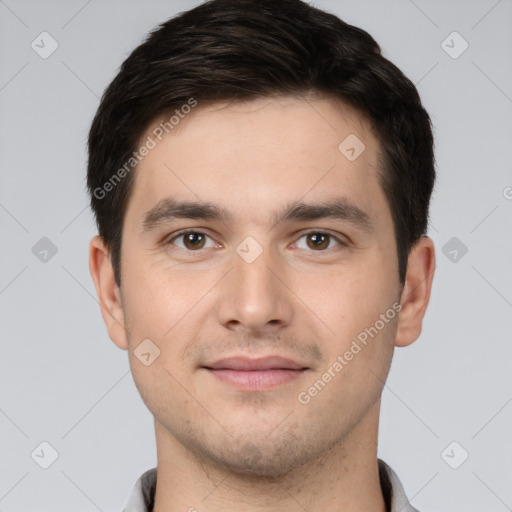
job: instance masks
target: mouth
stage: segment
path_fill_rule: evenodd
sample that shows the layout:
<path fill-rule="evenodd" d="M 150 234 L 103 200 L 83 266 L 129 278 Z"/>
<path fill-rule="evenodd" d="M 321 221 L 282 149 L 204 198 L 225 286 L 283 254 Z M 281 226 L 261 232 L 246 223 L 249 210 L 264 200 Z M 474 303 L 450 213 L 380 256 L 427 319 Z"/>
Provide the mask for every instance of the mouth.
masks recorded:
<path fill-rule="evenodd" d="M 252 359 L 244 357 L 237 357 L 225 358 L 201 367 L 222 382 L 242 390 L 251 391 L 259 391 L 276 387 L 294 380 L 298 378 L 308 371 L 309 368 L 289 359 L 278 356 L 272 356 L 258 359 Z"/>

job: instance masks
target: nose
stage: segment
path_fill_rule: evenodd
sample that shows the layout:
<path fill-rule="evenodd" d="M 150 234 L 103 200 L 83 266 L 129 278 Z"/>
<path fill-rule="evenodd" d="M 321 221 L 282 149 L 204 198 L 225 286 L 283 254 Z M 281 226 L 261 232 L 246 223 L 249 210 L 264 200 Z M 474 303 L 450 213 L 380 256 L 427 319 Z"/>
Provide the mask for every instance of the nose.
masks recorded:
<path fill-rule="evenodd" d="M 255 336 L 265 336 L 275 334 L 291 323 L 294 310 L 292 300 L 293 296 L 287 287 L 285 274 L 286 262 L 280 262 L 278 256 L 273 256 L 268 250 L 264 249 L 257 259 L 251 262 L 247 261 L 237 253 L 233 253 L 233 268 L 221 283 L 221 287 L 219 291 L 217 309 L 218 321 L 226 328 L 233 331 L 237 331 L 241 334 L 249 334 Z"/>

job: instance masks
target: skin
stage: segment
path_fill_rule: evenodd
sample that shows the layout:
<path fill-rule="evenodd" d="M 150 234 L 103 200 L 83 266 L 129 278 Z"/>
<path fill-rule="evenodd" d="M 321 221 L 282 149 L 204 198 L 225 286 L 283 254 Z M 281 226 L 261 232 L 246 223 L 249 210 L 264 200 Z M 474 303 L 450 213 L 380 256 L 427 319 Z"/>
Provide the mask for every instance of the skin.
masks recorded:
<path fill-rule="evenodd" d="M 144 158 L 137 169 L 123 227 L 121 287 L 116 287 L 108 249 L 98 236 L 90 243 L 90 268 L 110 338 L 128 352 L 133 378 L 142 397 L 155 419 L 158 466 L 155 512 L 236 510 L 251 511 L 385 511 L 377 467 L 377 439 L 381 393 L 390 368 L 394 347 L 409 345 L 418 338 L 430 295 L 435 264 L 433 241 L 423 236 L 411 251 L 405 285 L 400 285 L 391 211 L 378 180 L 378 141 L 369 124 L 353 109 L 332 98 L 280 97 L 233 103 L 200 104 Z M 242 391 L 220 381 L 200 366 L 235 353 L 255 357 L 277 354 L 299 362 L 309 369 L 292 381 L 264 391 Z M 328 218 L 272 223 L 271 216 L 292 201 L 317 203 L 341 196 L 367 213 L 372 227 L 366 230 L 348 221 Z M 173 219 L 142 233 L 143 216 L 163 198 L 170 196 L 179 200 L 206 201 L 225 207 L 232 215 L 232 220 Z M 402 310 L 306 405 L 298 400 L 350 346 L 358 334 L 374 324 L 394 303 L 401 303 Z M 147 337 L 160 349 L 160 356 L 147 367 L 133 354 L 136 347 Z M 350 133 L 365 143 L 364 153 L 351 162 L 337 148 Z M 190 228 L 208 235 L 202 249 L 186 248 L 184 238 L 172 238 L 177 231 Z M 250 235 L 264 250 L 256 260 L 248 264 L 235 250 Z M 309 231 L 332 234 L 319 250 L 307 235 Z M 141 140 L 161 121 L 156 120 Z"/>

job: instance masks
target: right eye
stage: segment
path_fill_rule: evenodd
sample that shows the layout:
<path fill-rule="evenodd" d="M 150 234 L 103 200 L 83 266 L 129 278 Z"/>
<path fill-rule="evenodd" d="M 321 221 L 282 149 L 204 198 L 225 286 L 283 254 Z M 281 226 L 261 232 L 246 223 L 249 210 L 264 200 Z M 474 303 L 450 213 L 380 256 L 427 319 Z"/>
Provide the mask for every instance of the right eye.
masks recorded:
<path fill-rule="evenodd" d="M 166 245 L 174 245 L 184 250 L 191 251 L 197 251 L 202 249 L 207 248 L 215 247 L 215 242 L 209 236 L 202 232 L 198 231 L 191 230 L 187 230 L 174 235 L 165 242 L 163 243 Z M 209 239 L 213 242 L 210 246 L 206 246 L 207 239 Z M 182 243 L 176 243 L 176 241 L 181 239 Z"/>

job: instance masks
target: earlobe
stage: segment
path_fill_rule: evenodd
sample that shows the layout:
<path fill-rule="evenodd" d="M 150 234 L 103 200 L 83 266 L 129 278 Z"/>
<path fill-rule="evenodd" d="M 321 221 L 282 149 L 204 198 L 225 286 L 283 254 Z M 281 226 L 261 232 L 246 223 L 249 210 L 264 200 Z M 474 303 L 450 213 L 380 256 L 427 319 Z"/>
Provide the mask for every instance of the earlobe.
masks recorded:
<path fill-rule="evenodd" d="M 395 346 L 407 346 L 414 342 L 419 336 L 421 332 L 423 319 L 429 302 L 435 267 L 435 251 L 433 242 L 428 236 L 422 236 L 411 250 L 408 260 L 408 264 L 406 276 L 401 298 L 401 302 L 402 308 L 399 315 L 397 332 L 395 340 Z"/>
<path fill-rule="evenodd" d="M 128 349 L 128 343 L 122 306 L 120 290 L 115 281 L 113 268 L 110 261 L 109 252 L 101 237 L 98 235 L 91 240 L 89 248 L 89 267 L 91 275 L 95 285 L 102 316 L 107 328 L 110 337 L 115 344 L 119 347 L 126 350 Z"/>

